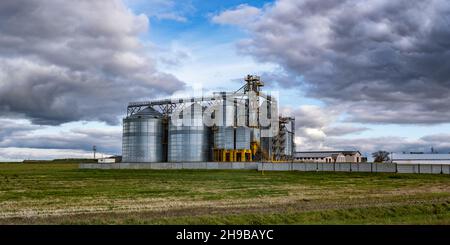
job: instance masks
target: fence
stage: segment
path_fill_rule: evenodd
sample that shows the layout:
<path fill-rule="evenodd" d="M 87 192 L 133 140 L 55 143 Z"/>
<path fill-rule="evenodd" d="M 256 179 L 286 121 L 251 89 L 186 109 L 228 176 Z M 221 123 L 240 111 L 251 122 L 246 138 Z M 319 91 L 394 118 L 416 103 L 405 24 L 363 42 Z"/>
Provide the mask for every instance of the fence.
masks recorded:
<path fill-rule="evenodd" d="M 158 163 L 103 163 L 100 164 L 96 163 L 82 163 L 78 166 L 82 169 L 250 169 L 257 170 L 257 162 L 228 162 L 224 163 L 214 162 L 182 162 L 178 163 L 164 162 L 160 162 Z"/>
<path fill-rule="evenodd" d="M 321 171 L 348 172 L 364 172 L 397 173 L 407 173 L 430 174 L 450 174 L 450 165 L 440 164 L 436 165 L 424 164 L 407 164 L 385 163 L 294 163 L 274 163 L 258 162 L 258 170 L 261 171 Z"/>
<path fill-rule="evenodd" d="M 407 164 L 385 163 L 294 163 L 280 163 L 258 162 L 188 162 L 176 163 L 162 162 L 160 163 L 84 163 L 80 164 L 80 169 L 251 169 L 261 171 L 296 171 L 313 172 L 317 171 L 344 172 L 367 172 L 398 173 L 439 174 L 450 174 L 450 165 L 438 164 L 439 165 L 421 164 Z"/>

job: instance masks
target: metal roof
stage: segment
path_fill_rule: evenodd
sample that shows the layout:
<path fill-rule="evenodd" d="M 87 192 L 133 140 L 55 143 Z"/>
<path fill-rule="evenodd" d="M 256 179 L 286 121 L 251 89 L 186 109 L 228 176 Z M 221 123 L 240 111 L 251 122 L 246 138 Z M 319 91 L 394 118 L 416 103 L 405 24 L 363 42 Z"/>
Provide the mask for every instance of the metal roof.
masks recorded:
<path fill-rule="evenodd" d="M 150 107 L 148 107 L 144 109 L 135 114 L 131 115 L 130 118 L 161 118 L 162 116 L 162 114 L 154 109 Z"/>
<path fill-rule="evenodd" d="M 294 155 L 294 157 L 301 158 L 317 158 L 317 157 L 321 158 L 330 157 L 337 153 L 329 152 L 296 152 Z"/>
<path fill-rule="evenodd" d="M 450 154 L 444 153 L 434 153 L 414 154 L 394 153 L 393 153 L 391 157 L 394 161 L 399 160 L 450 160 Z"/>
<path fill-rule="evenodd" d="M 306 151 L 302 152 L 295 152 L 294 156 L 299 158 L 318 157 L 328 157 L 334 155 L 340 154 L 341 153 L 345 155 L 349 154 L 353 154 L 352 155 L 357 153 L 362 154 L 358 151 Z"/>

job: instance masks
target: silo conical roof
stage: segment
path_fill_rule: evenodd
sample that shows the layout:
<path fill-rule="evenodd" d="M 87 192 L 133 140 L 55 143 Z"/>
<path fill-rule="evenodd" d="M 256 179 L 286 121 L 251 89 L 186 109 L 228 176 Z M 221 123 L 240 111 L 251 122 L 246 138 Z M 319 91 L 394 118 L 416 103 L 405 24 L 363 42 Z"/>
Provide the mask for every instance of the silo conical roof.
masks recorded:
<path fill-rule="evenodd" d="M 148 107 L 130 116 L 130 118 L 161 118 L 162 116 L 162 114 L 156 110 L 151 107 Z"/>

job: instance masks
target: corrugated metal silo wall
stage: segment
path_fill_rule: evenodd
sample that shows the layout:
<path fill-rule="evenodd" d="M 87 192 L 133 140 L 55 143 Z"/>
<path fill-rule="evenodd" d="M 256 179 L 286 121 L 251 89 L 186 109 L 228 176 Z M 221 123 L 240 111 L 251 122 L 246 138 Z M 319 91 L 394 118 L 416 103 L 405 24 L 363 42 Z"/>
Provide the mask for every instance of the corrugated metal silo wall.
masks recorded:
<path fill-rule="evenodd" d="M 160 118 L 125 118 L 123 121 L 123 143 L 122 148 L 123 162 L 160 162 L 163 160 L 162 139 L 163 132 L 162 121 Z"/>
<path fill-rule="evenodd" d="M 236 130 L 236 149 L 241 150 L 246 149 L 250 149 L 250 128 L 244 127 L 237 127 Z"/>
<path fill-rule="evenodd" d="M 168 162 L 205 162 L 210 160 L 211 146 L 211 129 L 203 124 L 201 114 L 192 114 L 190 120 L 192 126 L 178 126 L 173 124 L 172 120 L 169 121 L 168 134 Z M 187 108 L 188 110 L 192 108 L 192 106 Z"/>

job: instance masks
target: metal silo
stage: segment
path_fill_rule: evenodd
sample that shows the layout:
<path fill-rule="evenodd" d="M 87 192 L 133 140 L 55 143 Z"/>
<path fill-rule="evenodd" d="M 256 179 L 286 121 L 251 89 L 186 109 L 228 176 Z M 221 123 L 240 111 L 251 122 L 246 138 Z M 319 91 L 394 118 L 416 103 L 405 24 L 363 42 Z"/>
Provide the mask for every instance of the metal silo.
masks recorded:
<path fill-rule="evenodd" d="M 295 127 L 295 119 L 293 118 L 288 118 L 288 122 L 287 122 L 285 127 L 286 133 L 286 137 L 284 150 L 283 154 L 288 158 L 292 158 L 293 155 L 295 150 L 294 147 Z"/>
<path fill-rule="evenodd" d="M 290 117 L 279 117 L 279 130 L 277 135 L 273 139 L 273 156 L 274 160 L 289 160 L 293 158 L 294 149 L 295 119 Z"/>
<path fill-rule="evenodd" d="M 293 155 L 294 149 L 295 119 L 290 117 L 280 117 L 280 124 L 279 132 L 276 138 L 275 138 L 277 142 L 276 147 L 276 152 L 278 160 L 287 160 L 291 159 Z"/>
<path fill-rule="evenodd" d="M 244 161 L 251 160 L 250 131 L 249 127 L 245 127 L 246 120 L 245 119 L 245 105 L 238 103 L 236 98 L 232 96 L 228 98 L 223 97 L 222 104 L 215 110 L 216 120 L 216 126 L 214 129 L 214 144 L 213 157 L 214 161 Z"/>
<path fill-rule="evenodd" d="M 234 149 L 234 128 L 232 127 L 227 127 L 219 126 L 214 132 L 214 147 L 218 149 Z"/>
<path fill-rule="evenodd" d="M 200 162 L 209 160 L 210 150 L 210 129 L 203 124 L 202 109 L 201 105 L 195 103 L 178 113 L 173 114 L 171 120 L 169 121 L 168 136 L 168 162 Z"/>
<path fill-rule="evenodd" d="M 162 114 L 150 107 L 149 107 L 124 119 L 123 120 L 123 144 L 122 148 L 123 162 L 160 162 L 163 160 L 162 139 L 163 132 L 162 119 Z"/>
<path fill-rule="evenodd" d="M 236 144 L 235 145 L 235 149 L 240 150 L 245 150 L 250 149 L 250 128 L 246 127 L 237 127 L 236 130 L 235 140 Z"/>
<path fill-rule="evenodd" d="M 234 133 L 235 135 L 234 129 L 235 109 L 233 105 L 228 101 L 224 95 L 222 103 L 215 112 L 217 119 L 217 126 L 214 132 L 214 147 L 217 149 L 234 149 Z"/>
<path fill-rule="evenodd" d="M 262 160 L 271 160 L 273 156 L 273 137 L 261 137 L 260 140 L 261 148 Z"/>

